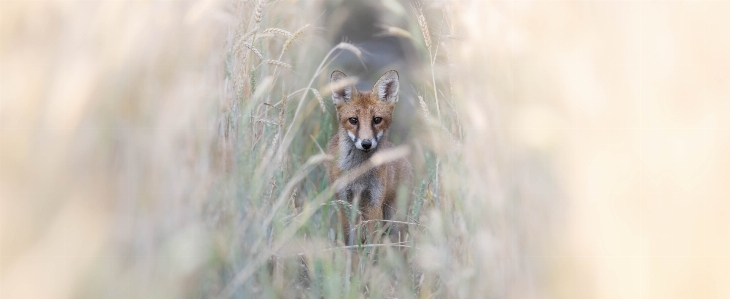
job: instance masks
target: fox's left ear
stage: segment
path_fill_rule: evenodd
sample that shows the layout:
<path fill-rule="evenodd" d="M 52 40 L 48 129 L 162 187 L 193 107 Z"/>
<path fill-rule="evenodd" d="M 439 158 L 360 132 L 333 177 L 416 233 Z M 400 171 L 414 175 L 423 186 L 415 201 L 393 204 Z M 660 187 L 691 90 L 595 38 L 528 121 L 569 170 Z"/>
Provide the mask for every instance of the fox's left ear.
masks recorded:
<path fill-rule="evenodd" d="M 398 101 L 399 79 L 397 71 L 391 70 L 382 75 L 381 78 L 375 83 L 374 89 L 376 92 L 379 100 L 384 101 L 390 104 L 394 104 Z"/>

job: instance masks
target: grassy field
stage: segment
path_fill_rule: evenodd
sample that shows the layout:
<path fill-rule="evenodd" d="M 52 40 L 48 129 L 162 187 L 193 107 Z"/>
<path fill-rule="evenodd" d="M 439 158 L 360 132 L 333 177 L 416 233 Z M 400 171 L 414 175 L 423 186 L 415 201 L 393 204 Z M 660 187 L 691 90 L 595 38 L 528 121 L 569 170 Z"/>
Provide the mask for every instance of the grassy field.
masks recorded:
<path fill-rule="evenodd" d="M 244 1 L 225 3 L 13 3 L 14 20 L 7 21 L 11 43 L 8 55 L 33 55 L 40 61 L 28 66 L 22 78 L 9 77 L 4 85 L 28 100 L 14 103 L 20 115 L 4 114 L 4 135 L 18 152 L 4 155 L 29 172 L 12 174 L 17 184 L 10 194 L 29 198 L 16 208 L 34 217 L 6 215 L 4 226 L 28 220 L 20 231 L 8 232 L 14 247 L 5 249 L 4 259 L 34 247 L 31 237 L 49 226 L 60 230 L 36 250 L 62 250 L 69 260 L 50 253 L 32 269 L 9 269 L 12 280 L 51 274 L 57 266 L 76 269 L 64 280 L 52 279 L 40 294 L 50 297 L 199 297 L 232 298 L 290 297 L 356 298 L 361 297 L 456 297 L 506 293 L 503 283 L 519 274 L 497 255 L 511 228 L 498 228 L 506 219 L 491 203 L 507 187 L 486 175 L 498 169 L 495 146 L 473 151 L 473 159 L 489 168 L 465 168 L 463 104 L 455 101 L 449 60 L 451 41 L 450 22 L 439 7 L 428 8 L 435 21 L 425 17 L 423 7 L 394 2 L 376 12 L 397 21 L 382 26 L 382 33 L 408 45 L 422 74 L 405 79 L 403 98 L 397 109 L 396 129 L 391 138 L 416 165 L 416 177 L 411 196 L 410 239 L 404 244 L 366 244 L 355 248 L 343 246 L 334 211 L 342 207 L 333 203 L 322 163 L 330 158 L 322 151 L 337 128 L 327 83 L 334 64 L 347 69 L 346 55 L 362 64 L 381 55 L 335 38 L 328 25 L 342 13 L 355 14 L 356 10 L 338 9 L 323 15 L 330 3 Z M 3 288 L 12 295 L 32 295 L 39 290 L 10 281 Z M 32 182 L 39 192 L 52 192 L 54 196 L 19 191 Z M 494 256 L 476 256 L 471 252 L 478 248 L 494 250 Z M 482 135 L 481 144 L 497 143 L 498 136 Z M 352 76 L 379 76 L 380 69 L 367 69 L 367 73 Z M 491 274 L 474 262 L 501 270 Z M 36 95 L 26 89 L 35 89 L 47 94 Z M 483 198 L 482 190 L 496 195 Z M 457 175 L 469 173 L 469 181 Z M 478 242 L 469 239 L 479 234 Z"/>
<path fill-rule="evenodd" d="M 727 202 L 728 137 L 727 38 L 722 35 L 729 6 L 718 2 L 691 5 L 658 3 L 486 1 L 282 1 L 7 1 L 0 4 L 0 198 L 0 298 L 650 298 L 726 298 L 728 273 Z M 329 183 L 324 169 L 326 145 L 337 129 L 328 76 L 335 69 L 345 70 L 365 90 L 385 71 L 396 68 L 401 74 L 401 95 L 390 139 L 399 149 L 383 158 L 408 157 L 416 169 L 413 188 L 400 195 L 411 200 L 408 242 L 344 246 Z"/>

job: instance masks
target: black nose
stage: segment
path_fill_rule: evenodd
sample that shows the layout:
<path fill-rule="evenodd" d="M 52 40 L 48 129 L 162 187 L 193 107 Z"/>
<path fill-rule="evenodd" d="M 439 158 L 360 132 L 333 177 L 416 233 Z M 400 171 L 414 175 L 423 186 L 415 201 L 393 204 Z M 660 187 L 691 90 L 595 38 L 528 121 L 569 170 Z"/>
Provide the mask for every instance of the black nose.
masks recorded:
<path fill-rule="evenodd" d="M 372 145 L 371 141 L 367 140 L 365 140 L 361 142 L 362 147 L 365 149 L 370 149 L 371 145 Z"/>

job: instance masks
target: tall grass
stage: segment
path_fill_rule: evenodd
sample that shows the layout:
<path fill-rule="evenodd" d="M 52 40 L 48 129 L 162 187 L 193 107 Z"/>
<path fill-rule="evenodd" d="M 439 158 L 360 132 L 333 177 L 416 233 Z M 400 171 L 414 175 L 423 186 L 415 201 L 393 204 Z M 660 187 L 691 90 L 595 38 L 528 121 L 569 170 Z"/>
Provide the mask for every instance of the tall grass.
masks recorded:
<path fill-rule="evenodd" d="M 463 80 L 449 67 L 453 50 L 450 14 L 427 18 L 421 5 L 403 15 L 410 25 L 396 31 L 407 34 L 429 72 L 411 79 L 417 98 L 407 97 L 396 109 L 421 106 L 413 123 L 400 125 L 416 128 L 399 150 L 379 156 L 371 167 L 408 154 L 418 169 L 413 189 L 401 194 L 414 202 L 407 220 L 411 233 L 407 243 L 378 243 L 344 246 L 335 211 L 347 207 L 331 200 L 334 187 L 327 184 L 323 163 L 329 159 L 323 147 L 337 130 L 327 77 L 334 59 L 346 51 L 360 59 L 367 54 L 350 42 L 321 40 L 318 3 L 252 1 L 176 3 L 160 2 L 37 2 L 4 4 L 3 23 L 2 195 L 3 199 L 3 296 L 23 298 L 104 297 L 203 297 L 226 298 L 294 297 L 333 298 L 386 297 L 408 298 L 504 296 L 505 282 L 523 273 L 510 268 L 521 264 L 503 250 L 515 245 L 505 203 L 509 186 L 500 180 L 500 167 L 509 167 L 509 161 L 499 156 L 499 137 L 485 131 L 473 131 L 461 116 L 469 107 L 453 84 Z M 491 120 L 492 111 L 482 116 Z"/>
<path fill-rule="evenodd" d="M 415 168 L 414 185 L 400 196 L 413 201 L 406 221 L 411 235 L 402 244 L 381 240 L 345 247 L 336 214 L 348 204 L 332 200 L 332 191 L 352 176 L 328 185 L 324 168 L 327 142 L 338 130 L 327 79 L 342 57 L 352 57 L 367 71 L 349 76 L 365 82 L 383 73 L 368 66 L 375 55 L 357 43 L 334 37 L 337 27 L 358 12 L 345 9 L 354 3 L 336 0 L 288 1 L 7 1 L 0 4 L 0 292 L 1 298 L 486 298 L 581 298 L 663 294 L 651 279 L 676 285 L 691 281 L 684 294 L 723 295 L 727 264 L 725 224 L 727 159 L 722 154 L 727 147 L 727 108 L 725 43 L 703 47 L 723 38 L 727 8 L 721 2 L 671 5 L 630 3 L 462 1 L 381 1 L 365 4 L 378 8 L 380 35 L 395 37 L 410 50 L 392 135 L 398 150 L 381 155 L 363 167 L 373 167 L 399 157 L 409 157 Z M 670 72 L 675 66 L 696 80 L 688 88 L 685 77 Z M 699 94 L 700 104 L 687 105 L 684 98 Z M 682 28 L 701 28 L 701 41 Z M 651 45 L 676 45 L 674 53 Z M 684 156 L 713 158 L 700 164 Z M 694 198 L 711 198 L 700 206 Z M 662 55 L 645 54 L 644 46 Z"/>

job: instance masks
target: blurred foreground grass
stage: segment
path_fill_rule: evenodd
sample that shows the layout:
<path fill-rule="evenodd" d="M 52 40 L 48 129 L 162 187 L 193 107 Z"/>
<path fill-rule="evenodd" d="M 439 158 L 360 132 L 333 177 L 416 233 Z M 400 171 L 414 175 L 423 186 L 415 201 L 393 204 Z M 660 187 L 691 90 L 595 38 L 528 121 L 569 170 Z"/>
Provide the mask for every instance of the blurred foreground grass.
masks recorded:
<path fill-rule="evenodd" d="M 720 2 L 570 2 L 438 1 L 414 4 L 391 0 L 367 4 L 379 15 L 380 35 L 394 36 L 409 49 L 406 81 L 397 112 L 395 142 L 409 147 L 417 173 L 411 231 L 406 258 L 390 245 L 348 249 L 337 244 L 336 205 L 329 203 L 321 149 L 337 129 L 326 83 L 338 56 L 374 61 L 377 53 L 335 38 L 335 28 L 358 16 L 359 7 L 348 1 L 259 1 L 222 2 L 7 1 L 0 4 L 0 291 L 2 298 L 178 298 L 182 297 L 247 298 L 267 297 L 530 298 L 726 298 L 730 293 L 727 283 L 730 271 L 727 178 L 730 161 L 728 54 L 728 4 Z M 367 69 L 357 76 L 366 83 L 384 70 Z M 355 268 L 348 266 L 354 250 L 363 257 Z"/>

